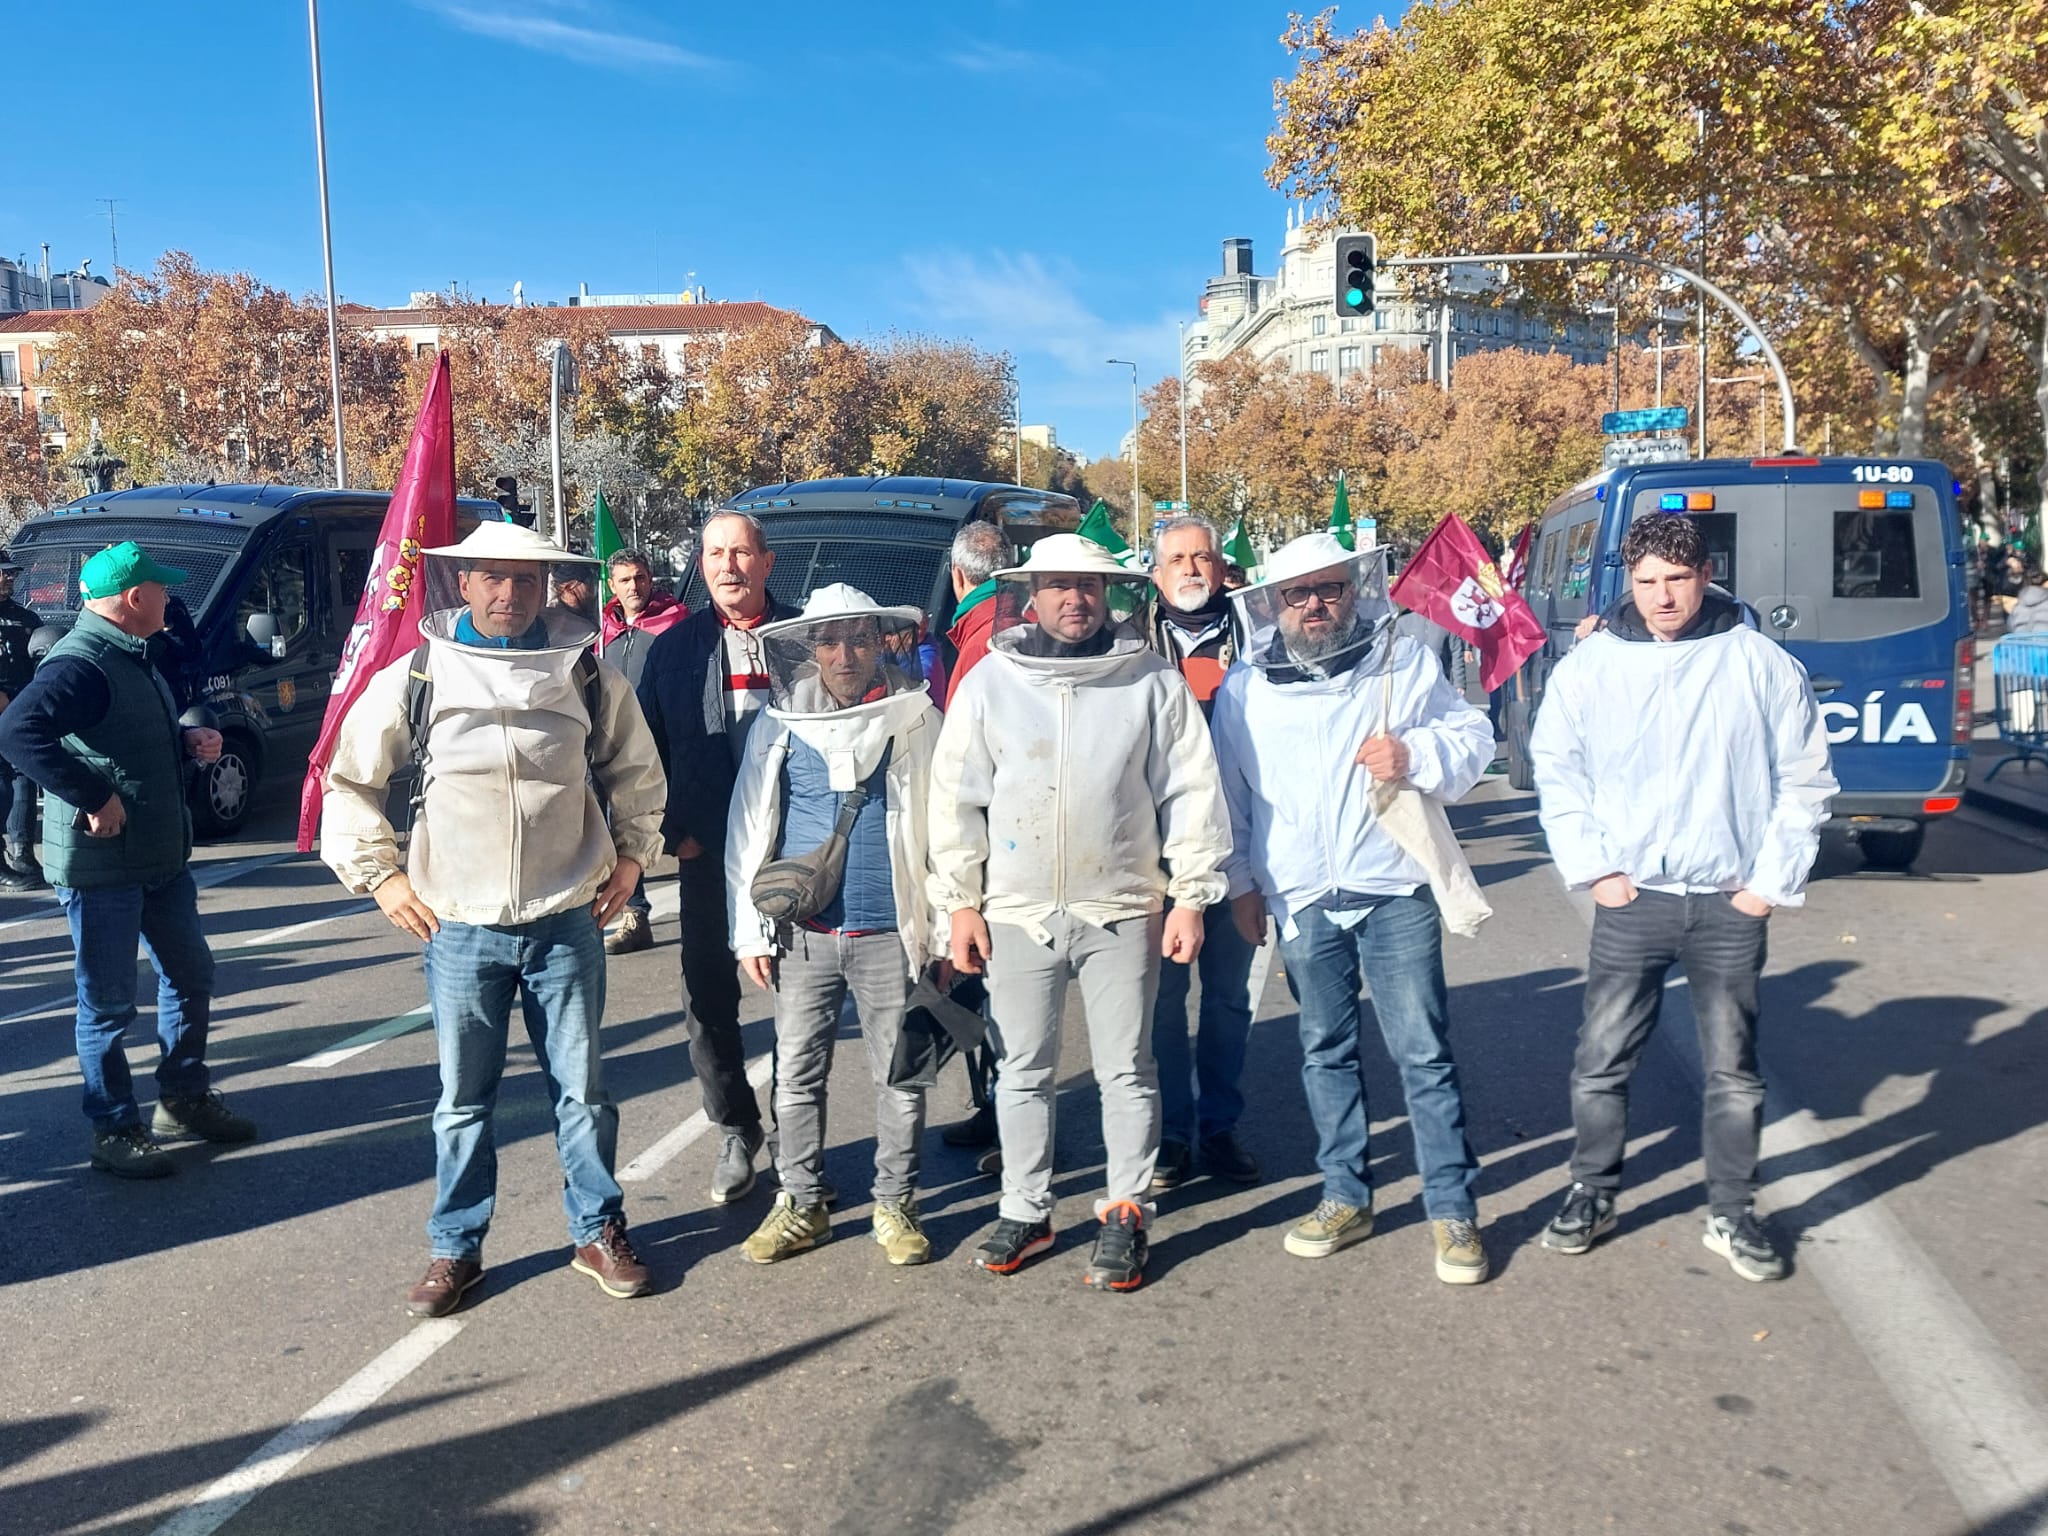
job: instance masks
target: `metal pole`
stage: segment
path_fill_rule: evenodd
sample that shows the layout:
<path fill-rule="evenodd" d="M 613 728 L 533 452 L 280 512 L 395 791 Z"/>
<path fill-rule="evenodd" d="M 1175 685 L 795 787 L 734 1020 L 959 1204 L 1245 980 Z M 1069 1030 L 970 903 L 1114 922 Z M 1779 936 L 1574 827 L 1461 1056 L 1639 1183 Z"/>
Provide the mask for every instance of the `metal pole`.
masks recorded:
<path fill-rule="evenodd" d="M 1618 412 L 1621 408 L 1621 319 L 1617 293 L 1614 310 L 1613 347 L 1613 409 Z"/>
<path fill-rule="evenodd" d="M 1655 403 L 1657 408 L 1662 409 L 1664 402 L 1664 391 L 1663 387 L 1664 373 L 1662 361 L 1666 331 L 1666 321 L 1661 295 L 1658 299 L 1658 321 L 1657 344 L 1655 362 Z"/>
<path fill-rule="evenodd" d="M 1379 265 L 1386 268 L 1460 265 L 1468 263 L 1506 264 L 1528 262 L 1631 262 L 1678 278 L 1717 302 L 1753 337 L 1780 389 L 1784 452 L 1796 452 L 1796 410 L 1790 383 L 1778 353 L 1754 318 L 1730 295 L 1698 273 L 1661 260 L 1629 252 L 1568 252 L 1462 254 L 1438 257 L 1381 257 Z"/>
<path fill-rule="evenodd" d="M 1708 317 L 1705 292 L 1703 288 L 1697 299 L 1696 457 L 1703 460 L 1707 457 L 1707 421 Z M 1699 212 L 1699 262 L 1701 280 L 1704 284 L 1707 263 L 1707 199 L 1705 153 L 1705 122 L 1704 107 L 1696 111 L 1696 138 L 1700 175 L 1698 208 Z M 1791 432 L 1788 424 L 1786 446 L 1788 451 L 1792 448 Z M 1791 410 L 1788 387 L 1787 409 L 1788 417 Z"/>
<path fill-rule="evenodd" d="M 1180 338 L 1179 403 L 1180 492 L 1181 510 L 1187 512 L 1189 503 L 1187 457 L 1187 381 L 1185 343 L 1185 320 L 1178 322 Z"/>
<path fill-rule="evenodd" d="M 1021 379 L 1013 367 L 1012 371 L 1013 397 L 1013 406 L 1015 417 L 1014 441 L 1016 461 L 1016 483 L 1021 486 L 1023 482 L 1022 428 L 1021 407 Z"/>
<path fill-rule="evenodd" d="M 550 376 L 550 422 L 553 505 L 553 535 L 558 542 L 564 542 L 566 537 L 566 521 L 564 517 L 560 425 L 560 392 L 563 344 L 558 341 L 551 359 Z"/>
<path fill-rule="evenodd" d="M 1140 526 L 1138 451 L 1139 405 L 1138 370 L 1135 360 L 1106 359 L 1106 365 L 1128 367 L 1131 371 L 1133 425 L 1131 443 L 1132 503 L 1132 546 L 1136 549 L 1143 541 Z"/>
<path fill-rule="evenodd" d="M 348 480 L 343 425 L 336 292 L 335 288 L 324 125 L 324 108 L 317 0 L 308 0 L 313 101 L 329 343 L 330 379 L 335 449 L 336 488 L 347 488 Z"/>

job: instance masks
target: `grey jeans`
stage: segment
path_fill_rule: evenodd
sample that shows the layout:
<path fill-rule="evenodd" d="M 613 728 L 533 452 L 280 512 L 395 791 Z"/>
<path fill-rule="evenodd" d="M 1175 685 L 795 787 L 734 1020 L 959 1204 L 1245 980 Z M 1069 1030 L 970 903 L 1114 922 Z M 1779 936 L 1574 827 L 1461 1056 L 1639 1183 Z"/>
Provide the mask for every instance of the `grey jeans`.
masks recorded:
<path fill-rule="evenodd" d="M 1764 1092 L 1755 1054 L 1760 974 L 1766 959 L 1768 920 L 1742 914 L 1723 893 L 1684 895 L 1645 890 L 1622 908 L 1596 907 L 1582 1021 L 1570 1092 L 1577 1139 L 1570 1168 L 1573 1180 L 1610 1195 L 1620 1187 L 1625 1145 L 1629 1082 L 1659 1014 L 1666 975 L 1674 963 L 1684 966 L 1705 1079 L 1701 1137 L 1709 1200 L 1713 1213 L 1733 1216 L 1750 1204 L 1756 1192 Z"/>
<path fill-rule="evenodd" d="M 820 1203 L 828 1085 L 843 1000 L 852 991 L 876 1089 L 876 1167 L 873 1191 L 876 1202 L 908 1200 L 915 1194 L 925 1119 L 925 1092 L 892 1088 L 887 1080 L 912 985 L 901 937 L 894 931 L 855 935 L 816 932 L 799 927 L 794 930 L 791 951 L 780 958 L 776 967 L 775 1018 L 778 1065 L 774 1099 L 778 1133 L 776 1164 L 782 1186 L 800 1207 Z"/>
<path fill-rule="evenodd" d="M 1107 1161 L 1106 1195 L 1095 1207 L 1098 1217 L 1118 1202 L 1138 1205 L 1148 1224 L 1156 1211 L 1149 1194 L 1161 1135 L 1161 1099 L 1149 1035 L 1158 982 L 1163 914 L 1120 921 L 1103 929 L 1059 911 L 1045 921 L 1053 943 L 1041 945 L 1024 928 L 992 923 L 988 978 L 992 1037 L 1002 1064 L 994 1099 L 1003 1157 L 1002 1216 L 1030 1223 L 1050 1219 L 1056 1202 L 1052 1191 L 1055 1093 L 1063 1008 L 1070 978 L 1080 982 L 1098 1091 Z"/>

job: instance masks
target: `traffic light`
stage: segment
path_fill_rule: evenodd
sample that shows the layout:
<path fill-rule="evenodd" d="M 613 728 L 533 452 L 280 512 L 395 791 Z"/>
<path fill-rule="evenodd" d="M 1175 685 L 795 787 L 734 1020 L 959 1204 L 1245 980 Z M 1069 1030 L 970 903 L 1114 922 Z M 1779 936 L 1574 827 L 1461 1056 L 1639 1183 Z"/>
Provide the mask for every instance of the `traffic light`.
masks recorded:
<path fill-rule="evenodd" d="M 505 511 L 507 520 L 531 528 L 535 520 L 532 504 L 518 499 L 518 479 L 513 476 L 498 476 L 494 481 L 498 494 L 493 498 Z"/>
<path fill-rule="evenodd" d="M 1366 316 L 1372 313 L 1374 305 L 1374 282 L 1376 267 L 1376 238 L 1371 234 L 1339 235 L 1336 242 L 1336 281 L 1335 304 L 1339 316 Z"/>

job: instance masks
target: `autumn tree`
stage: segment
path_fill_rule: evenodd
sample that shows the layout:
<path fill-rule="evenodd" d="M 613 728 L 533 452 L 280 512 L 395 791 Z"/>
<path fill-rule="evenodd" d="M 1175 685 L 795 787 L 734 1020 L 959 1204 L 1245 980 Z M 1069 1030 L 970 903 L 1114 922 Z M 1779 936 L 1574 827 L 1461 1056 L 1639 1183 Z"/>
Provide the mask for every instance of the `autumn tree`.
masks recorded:
<path fill-rule="evenodd" d="M 60 499 L 54 492 L 38 419 L 33 409 L 19 410 L 9 401 L 0 397 L 0 543 L 11 533 L 17 515 L 38 510 Z"/>

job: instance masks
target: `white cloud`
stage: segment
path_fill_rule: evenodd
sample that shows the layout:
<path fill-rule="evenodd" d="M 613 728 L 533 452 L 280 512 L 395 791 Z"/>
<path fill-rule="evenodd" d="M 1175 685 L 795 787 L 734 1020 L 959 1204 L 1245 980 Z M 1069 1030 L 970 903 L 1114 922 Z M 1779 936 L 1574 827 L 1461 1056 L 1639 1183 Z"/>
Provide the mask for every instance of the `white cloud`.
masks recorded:
<path fill-rule="evenodd" d="M 1053 70 L 1057 62 L 1037 53 L 986 43 L 973 43 L 947 54 L 947 62 L 959 69 L 975 73 L 1017 73 Z"/>
<path fill-rule="evenodd" d="M 574 24 L 544 11 L 497 13 L 439 0 L 431 0 L 430 8 L 460 29 L 584 64 L 619 70 L 703 69 L 717 67 L 719 61 L 654 38 Z M 552 9 L 588 13 L 589 7 L 572 0 L 557 0 Z"/>

